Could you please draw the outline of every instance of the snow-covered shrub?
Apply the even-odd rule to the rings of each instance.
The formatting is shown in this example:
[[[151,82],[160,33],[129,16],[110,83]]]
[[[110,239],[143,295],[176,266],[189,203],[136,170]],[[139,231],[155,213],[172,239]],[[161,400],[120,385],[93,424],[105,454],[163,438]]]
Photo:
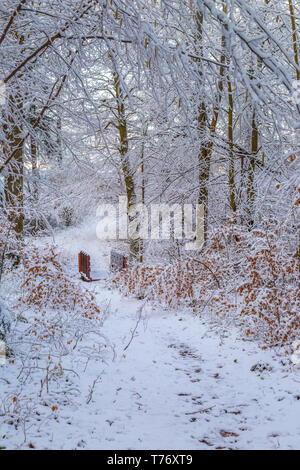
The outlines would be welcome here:
[[[46,232],[50,229],[57,228],[58,224],[55,214],[47,214],[43,215],[35,214],[30,213],[32,214],[28,214],[24,221],[24,231],[25,235],[36,235],[41,233]]]
[[[192,279],[186,266],[177,263],[173,265],[164,267],[159,265],[155,266],[146,266],[138,265],[129,270],[120,271],[113,279],[113,283],[119,286],[126,295],[131,294],[139,298],[146,298],[149,300],[156,300],[160,303],[170,306],[178,306],[183,301],[193,297],[192,288]],[[172,278],[172,284],[170,281]]]
[[[80,312],[82,316],[92,319],[100,319],[100,310],[95,302],[94,296],[90,291],[83,289],[80,285],[69,278],[64,269],[55,248],[50,246],[45,248],[34,248],[23,253],[22,262],[22,275],[23,279],[22,288],[22,294],[19,300],[19,306],[36,309],[41,312],[44,309],[51,309],[61,311],[72,312],[76,311]]]
[[[243,265],[244,276],[237,289],[240,299],[240,313],[246,336],[254,336],[263,339],[266,346],[285,346],[300,337],[300,300],[299,277],[299,261],[298,257],[285,251],[284,245],[279,236],[279,231],[260,231],[252,232],[252,245]]]
[[[6,305],[0,299],[0,341],[7,341],[8,334],[10,333],[11,325],[11,316],[8,311]]]
[[[21,252],[20,263],[15,275],[19,277],[21,294],[14,308],[15,318],[12,341],[9,345],[14,353],[13,359],[7,361],[7,367],[14,369],[18,387],[12,396],[5,394],[6,412],[18,419],[22,413],[26,415],[27,403],[38,403],[43,395],[53,412],[61,409],[76,396],[81,372],[86,370],[88,366],[98,371],[97,367],[110,352],[109,341],[103,335],[101,329],[103,318],[92,292],[83,287],[79,280],[73,280],[64,269],[64,263],[54,247],[33,248],[29,246]],[[3,395],[0,402],[3,403]]]
[[[299,277],[299,258],[295,249],[291,253],[291,248],[287,241],[281,238],[280,223],[274,220],[271,228],[267,222],[264,229],[249,232],[238,226],[235,219],[231,219],[225,227],[216,231],[214,237],[203,254],[206,263],[212,270],[219,280],[219,286],[212,299],[211,305],[218,317],[226,317],[230,316],[241,325],[245,336],[254,337],[264,342],[265,347],[272,346],[285,346],[300,337],[300,300]]]
[[[154,300],[165,306],[176,307],[183,305],[191,306],[196,309],[208,301],[215,291],[232,285],[236,278],[239,267],[239,261],[245,247],[245,233],[242,228],[237,226],[232,218],[226,226],[219,229],[212,234],[204,252],[199,257],[186,257],[166,266],[147,266],[137,265],[130,269],[122,271],[113,277],[113,283],[119,287],[126,295],[130,294],[150,300]]]
[[[243,334],[247,337],[254,337],[264,342],[264,346],[285,346],[300,338],[300,300],[299,277],[299,254],[290,252],[285,241],[280,239],[280,232],[267,226],[265,230],[254,230],[250,232],[237,225],[236,220],[232,219],[225,226],[221,227],[212,234],[204,251],[198,257],[180,260],[168,266],[159,266],[147,267],[139,265],[118,274],[113,278],[114,284],[119,286],[123,292],[156,301],[165,306],[176,307],[183,305],[192,306],[196,312],[208,304],[219,318],[231,318],[242,326]]]
[[[214,282],[210,279],[211,273],[206,277],[205,268],[194,260],[180,260],[170,265],[164,266],[146,266],[138,265],[128,270],[122,271],[113,277],[112,282],[120,288],[125,295],[133,295],[139,298],[146,298],[151,301],[156,301],[164,306],[175,308],[185,305],[194,307],[207,299],[208,289],[203,289],[204,285],[209,285]]]
[[[70,206],[65,206],[60,210],[59,215],[60,220],[63,222],[63,223],[65,227],[68,227],[72,225],[74,221],[74,209]]]
[[[21,315],[26,321],[18,333],[23,339],[23,349],[17,353],[17,361],[19,356],[23,357],[22,368],[20,375],[21,380],[28,380],[28,369],[33,372],[34,367],[44,370],[45,376],[42,386],[47,385],[47,390],[51,380],[58,381],[64,372],[65,362],[62,358],[71,356],[73,351],[78,348],[83,338],[87,336],[91,338],[88,350],[86,345],[84,355],[102,358],[102,347],[103,339],[100,329],[102,322],[100,316],[100,310],[95,300],[93,293],[83,287],[67,275],[55,247],[48,246],[43,248],[24,249],[18,273],[22,280],[20,297],[14,308],[19,317]]]

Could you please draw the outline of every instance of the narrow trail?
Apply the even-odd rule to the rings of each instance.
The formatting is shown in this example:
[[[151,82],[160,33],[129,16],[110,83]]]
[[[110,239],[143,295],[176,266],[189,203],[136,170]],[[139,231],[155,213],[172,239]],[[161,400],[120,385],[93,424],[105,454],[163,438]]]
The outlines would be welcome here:
[[[122,351],[136,322],[139,301],[126,299],[113,292],[111,299],[112,310],[117,309],[109,318],[104,331],[116,344],[117,359],[111,368],[107,369],[99,389],[99,400],[104,411],[100,420],[111,424],[106,431],[106,444],[112,448],[119,446],[129,448],[190,448],[288,448],[300,440],[300,410],[299,383],[287,372],[288,368],[269,352],[261,351],[255,343],[243,342],[235,337],[236,331],[220,335],[220,331],[213,331],[213,324],[207,320],[196,318],[186,313],[182,314],[148,308],[134,338],[126,352]],[[266,364],[270,370],[251,371],[252,366],[258,363]],[[95,426],[99,428],[99,420]]]
[[[232,325],[222,326],[217,324],[209,314],[204,312],[200,319],[186,311],[170,311],[146,304],[133,338],[132,334],[137,324],[139,310],[144,303],[135,299],[122,296],[118,291],[109,289],[104,280],[97,283],[87,284],[88,288],[94,289],[99,307],[110,306],[102,331],[113,347],[114,355],[109,347],[104,362],[84,368],[77,385],[78,392],[72,394],[72,398],[59,413],[58,417],[42,427],[41,422],[49,413],[42,403],[38,406],[39,418],[31,423],[27,438],[36,448],[43,449],[218,449],[297,449],[300,445],[300,371],[292,371],[288,360],[276,355],[274,351],[262,351],[256,343],[241,340],[239,333]],[[104,278],[108,268],[108,247],[99,246],[92,232],[90,236],[72,232],[58,239],[57,243],[64,253],[71,272],[77,277],[76,255],[81,249],[85,249],[92,255],[93,263],[99,267]],[[17,433],[12,426],[5,425],[6,440],[14,448],[22,448],[22,436]]]

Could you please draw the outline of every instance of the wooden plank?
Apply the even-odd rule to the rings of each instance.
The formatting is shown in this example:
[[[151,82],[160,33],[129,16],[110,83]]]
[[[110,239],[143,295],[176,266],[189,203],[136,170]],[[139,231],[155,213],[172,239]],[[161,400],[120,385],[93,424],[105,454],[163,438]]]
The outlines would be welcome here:
[[[80,272],[81,278],[81,279],[87,281],[91,281],[90,259],[90,256],[84,252],[82,251],[81,251],[78,256],[79,274]]]

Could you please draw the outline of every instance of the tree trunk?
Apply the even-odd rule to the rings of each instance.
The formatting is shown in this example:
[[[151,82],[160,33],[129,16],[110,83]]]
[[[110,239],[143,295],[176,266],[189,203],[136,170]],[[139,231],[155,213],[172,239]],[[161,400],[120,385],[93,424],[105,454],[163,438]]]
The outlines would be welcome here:
[[[294,12],[294,8],[292,0],[289,0],[289,5],[291,22],[292,26],[293,40],[293,45],[295,61],[296,64],[299,68],[299,59],[297,43],[297,32],[295,16]],[[296,74],[297,72],[297,80],[300,81],[300,71],[298,67]]]
[[[223,34],[221,41],[222,52],[220,61],[222,65],[220,67],[220,79],[218,83],[217,90],[216,103],[213,108],[213,114],[211,122],[208,128],[208,119],[206,105],[204,101],[201,102],[198,109],[198,128],[201,144],[200,151],[198,155],[199,177],[199,185],[198,204],[204,206],[204,243],[207,239],[208,221],[208,207],[209,185],[211,162],[211,156],[214,143],[214,139],[220,112],[220,106],[224,85],[224,79],[226,55],[226,46],[225,37]],[[197,52],[201,57],[203,54],[203,15],[200,11],[196,11],[195,16],[197,31],[197,37],[196,48]],[[199,72],[200,80],[203,76],[203,72],[199,67]],[[207,130],[210,136],[207,139]]]
[[[249,158],[248,174],[247,187],[247,198],[248,220],[248,226],[251,231],[254,224],[254,215],[255,193],[255,173],[256,165],[255,160],[257,156],[258,148],[258,141],[259,135],[256,120],[256,115],[255,110],[253,110],[252,119],[251,142],[251,155]]]
[[[231,208],[234,214],[237,209],[236,203],[235,186],[235,175],[234,154],[233,149],[234,145],[233,140],[233,120],[234,104],[232,92],[232,84],[228,75],[228,97],[229,101],[228,120],[228,130],[229,152],[229,200]]]
[[[33,190],[32,192],[34,201],[38,201],[38,172],[37,151],[38,153],[37,144],[35,139],[32,135],[30,138],[31,156],[32,167],[33,185]]]
[[[62,163],[63,158],[62,151],[62,137],[61,139],[62,123],[61,118],[62,117],[58,116],[57,123],[57,160],[59,165],[63,164]]]
[[[115,71],[114,76],[114,83],[117,102],[118,120],[118,126],[120,142],[120,148],[121,162],[127,197],[128,220],[130,225],[134,218],[132,214],[133,206],[137,203],[135,185],[128,156],[128,150],[129,146],[127,124],[125,113],[125,108],[123,92],[120,86],[120,80],[118,75]],[[136,261],[139,259],[140,247],[140,239],[132,239],[130,236],[130,261]]]
[[[23,205],[24,198],[23,191],[24,182],[23,173],[23,167],[24,163],[23,158],[23,153],[24,141],[22,137],[22,125],[20,122],[20,115],[22,112],[23,104],[19,93],[16,90],[15,93],[8,96],[8,103],[9,114],[7,117],[7,124],[5,128],[6,141],[5,146],[6,152],[9,156],[12,152],[16,152],[14,158],[10,163],[7,169],[7,174],[5,180],[5,200],[9,213],[9,217],[18,236],[22,237],[24,224]]]
[[[142,143],[141,156],[141,201],[144,206],[145,203],[145,157],[145,144],[144,139]],[[143,240],[140,240],[139,255],[139,262],[143,264],[144,256],[144,244]],[[143,139],[146,137],[147,133],[147,126],[143,131]]]

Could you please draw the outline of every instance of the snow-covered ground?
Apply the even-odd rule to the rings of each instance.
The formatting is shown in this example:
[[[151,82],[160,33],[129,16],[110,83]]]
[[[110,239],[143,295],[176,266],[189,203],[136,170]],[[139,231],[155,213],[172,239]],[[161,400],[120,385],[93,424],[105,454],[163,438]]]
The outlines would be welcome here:
[[[44,393],[34,401],[23,426],[17,424],[15,414],[0,417],[0,446],[8,449],[23,448],[50,449],[300,449],[300,370],[293,370],[288,359],[274,352],[262,351],[256,343],[241,340],[237,329],[232,325],[221,325],[213,321],[213,317],[203,314],[200,319],[187,312],[174,312],[151,306],[135,299],[125,298],[102,281],[87,286],[95,290],[100,307],[109,304],[109,313],[101,331],[112,343],[114,352],[109,348],[104,362],[96,362],[82,369],[76,381],[76,389],[66,387],[68,399],[58,405],[54,413],[49,408],[53,402],[53,395]],[[69,268],[76,274],[76,253],[83,248],[92,255],[92,263],[97,264],[103,275],[108,269],[108,247],[95,239],[93,226],[88,230],[68,230],[56,240],[70,263]],[[2,399],[6,395],[13,396],[16,384],[12,365],[0,366],[0,392]]]

